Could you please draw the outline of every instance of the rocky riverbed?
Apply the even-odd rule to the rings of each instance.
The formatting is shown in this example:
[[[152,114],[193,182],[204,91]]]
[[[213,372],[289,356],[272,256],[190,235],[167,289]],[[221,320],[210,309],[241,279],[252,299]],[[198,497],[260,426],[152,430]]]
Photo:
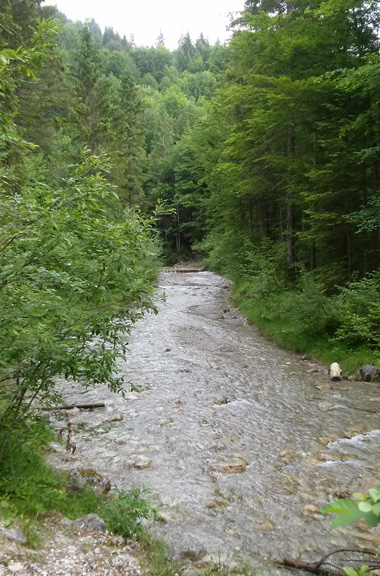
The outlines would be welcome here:
[[[232,564],[247,560],[263,574],[285,572],[276,563],[275,559],[290,556],[313,560],[336,546],[380,546],[379,530],[355,525],[329,533],[330,520],[318,511],[330,499],[366,490],[379,481],[380,428],[378,415],[380,397],[378,384],[351,382],[331,382],[324,366],[281,350],[261,337],[228,302],[230,287],[226,280],[208,271],[181,273],[170,271],[161,273],[159,290],[166,299],[160,303],[158,315],[148,315],[133,328],[128,348],[130,353],[120,367],[125,379],[125,396],[113,394],[105,386],[87,390],[64,380],[57,384],[67,404],[104,401],[106,407],[78,412],[72,419],[76,446],[75,454],[66,453],[62,444],[55,444],[49,458],[52,464],[65,469],[90,468],[109,478],[119,489],[145,487],[152,490],[152,497],[160,507],[161,521],[154,524],[153,531],[166,541],[175,557],[188,558],[201,565],[210,558]],[[64,422],[57,411],[51,420],[58,430]]]

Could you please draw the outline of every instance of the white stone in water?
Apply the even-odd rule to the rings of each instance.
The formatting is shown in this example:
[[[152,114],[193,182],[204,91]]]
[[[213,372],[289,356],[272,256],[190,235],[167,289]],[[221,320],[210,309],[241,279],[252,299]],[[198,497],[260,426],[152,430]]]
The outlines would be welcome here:
[[[340,381],[342,378],[342,371],[338,363],[334,362],[336,363],[332,363],[330,367],[330,376],[331,380],[336,381]]]

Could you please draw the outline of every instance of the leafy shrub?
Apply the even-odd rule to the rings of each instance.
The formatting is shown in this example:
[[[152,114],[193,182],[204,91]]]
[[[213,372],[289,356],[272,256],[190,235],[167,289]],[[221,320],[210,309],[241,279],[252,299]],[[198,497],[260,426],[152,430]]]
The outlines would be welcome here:
[[[299,281],[297,290],[289,291],[281,296],[278,313],[289,318],[291,329],[296,330],[308,337],[317,337],[324,334],[332,333],[336,327],[338,321],[335,310],[335,303],[333,299],[328,297],[322,284],[315,280],[312,273],[302,272]]]
[[[336,332],[336,338],[345,342],[351,346],[356,346],[364,344],[376,348],[380,348],[380,273],[374,273],[362,279],[350,283],[347,288],[343,288],[339,297],[340,303],[340,326]]]
[[[113,498],[107,500],[103,508],[101,515],[109,530],[124,537],[139,537],[143,536],[145,530],[141,521],[154,515],[155,510],[150,501],[141,497],[149,491],[147,490],[134,489],[129,491],[117,491]]]
[[[257,246],[250,244],[245,244],[244,258],[245,264],[241,271],[240,275],[247,289],[247,295],[253,299],[266,301],[275,294],[283,292],[287,287],[287,273],[285,264],[286,260],[285,255],[285,246],[280,244],[275,244],[268,239]]]
[[[337,501],[329,503],[322,509],[322,513],[337,513],[337,515],[331,523],[330,529],[350,524],[360,519],[365,520],[369,526],[376,527],[380,522],[380,484],[374,488],[369,490],[368,495],[358,493],[354,493],[355,500],[347,499],[341,499]]]

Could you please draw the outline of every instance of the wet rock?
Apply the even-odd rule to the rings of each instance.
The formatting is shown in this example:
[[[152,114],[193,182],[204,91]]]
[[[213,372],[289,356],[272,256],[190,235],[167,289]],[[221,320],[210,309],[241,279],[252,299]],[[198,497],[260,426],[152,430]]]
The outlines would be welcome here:
[[[357,460],[358,458],[359,457],[355,454],[346,454],[341,457],[341,461],[344,462],[353,460]]]
[[[63,524],[72,530],[79,530],[83,532],[102,531],[106,531],[106,526],[103,520],[96,514],[90,514],[88,515],[73,521],[66,519],[63,522]]]
[[[16,529],[8,529],[2,526],[0,526],[0,535],[3,535],[10,540],[11,540],[17,543],[24,544],[27,542],[26,538],[22,532]]]
[[[127,466],[131,468],[135,468],[139,470],[145,469],[150,467],[151,465],[151,460],[147,457],[142,455],[135,458],[134,458],[127,462]]]
[[[259,525],[259,530],[264,531],[272,531],[274,530],[274,526],[273,522],[269,519],[268,518],[264,518],[263,522],[260,524]]]
[[[327,402],[322,402],[318,404],[319,409],[322,410],[330,410],[335,408],[335,405],[331,403]]]
[[[159,510],[159,511],[157,514],[157,519],[162,522],[166,523],[176,520],[176,516],[172,511],[168,510]]]
[[[77,469],[71,471],[69,476],[68,487],[69,491],[81,491],[86,488],[90,488],[95,491],[100,493],[105,494],[109,492],[111,487],[111,483],[109,479],[103,476],[94,470],[92,469]]]
[[[167,418],[169,419],[162,420],[159,422],[159,426],[162,427],[163,427],[174,422],[173,421],[171,418]]]
[[[342,378],[342,371],[338,363],[337,364],[336,362],[331,364],[330,369],[329,371],[331,380],[336,381],[340,381]]]
[[[330,442],[334,442],[338,440],[338,436],[336,435],[327,435],[329,436],[321,437],[319,438],[319,442],[325,446],[327,446]]]
[[[244,472],[247,466],[247,461],[243,458],[238,457],[234,460],[229,462],[217,463],[213,466],[213,469],[220,472],[224,474],[229,474],[240,473]]]
[[[201,560],[207,553],[208,552],[204,549],[195,550],[189,549],[181,552],[179,556],[183,560],[189,560],[192,562],[197,562]]]
[[[81,410],[79,408],[75,407],[73,408],[64,412],[67,418],[68,419],[72,419],[77,417],[81,414]]]
[[[228,502],[226,499],[222,498],[217,498],[206,501],[205,506],[210,509],[222,509],[227,507],[228,506]]]
[[[212,447],[214,450],[221,451],[225,449],[226,448],[226,444],[222,443],[216,443],[218,444],[214,444]]]
[[[216,405],[224,405],[230,403],[231,400],[227,397],[223,397],[218,399],[213,403]]]
[[[367,382],[372,382],[377,380],[378,378],[379,372],[377,367],[373,365],[363,365],[360,369],[360,373],[362,380],[366,381]]]
[[[123,416],[122,414],[117,413],[115,414],[110,415],[112,416],[107,417],[105,421],[109,422],[113,422],[122,421],[124,417]]]
[[[288,449],[281,452],[278,457],[276,462],[275,465],[276,468],[280,468],[286,465],[292,461],[295,457],[297,453],[293,450]]]
[[[318,508],[315,506],[310,504],[305,506],[301,509],[302,514],[308,515],[312,515],[319,514],[320,512]]]
[[[344,431],[344,438],[349,439],[350,439],[358,435],[358,432],[355,430],[348,430]]]
[[[314,387],[320,391],[327,391],[332,389],[331,385],[327,384],[319,384],[321,385],[317,385]]]

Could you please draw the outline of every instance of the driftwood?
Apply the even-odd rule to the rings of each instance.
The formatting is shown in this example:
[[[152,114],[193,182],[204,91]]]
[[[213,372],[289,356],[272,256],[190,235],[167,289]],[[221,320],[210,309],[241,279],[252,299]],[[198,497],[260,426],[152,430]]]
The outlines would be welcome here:
[[[338,363],[337,364],[336,362],[331,364],[330,369],[329,371],[331,380],[336,381],[338,381],[342,380],[342,371]]]
[[[50,408],[46,408],[46,410],[69,410],[75,408],[89,409],[96,408],[100,408],[105,406],[105,403],[101,401],[97,402],[87,403],[78,403]]]
[[[286,557],[279,561],[283,565],[313,573],[323,575],[332,574],[338,576],[346,576],[346,572],[344,571],[344,567],[350,567],[357,571],[363,564],[367,565],[370,570],[380,569],[380,558],[376,553],[368,550],[354,549],[346,549],[342,548],[333,551],[329,553],[316,562],[311,563]]]

